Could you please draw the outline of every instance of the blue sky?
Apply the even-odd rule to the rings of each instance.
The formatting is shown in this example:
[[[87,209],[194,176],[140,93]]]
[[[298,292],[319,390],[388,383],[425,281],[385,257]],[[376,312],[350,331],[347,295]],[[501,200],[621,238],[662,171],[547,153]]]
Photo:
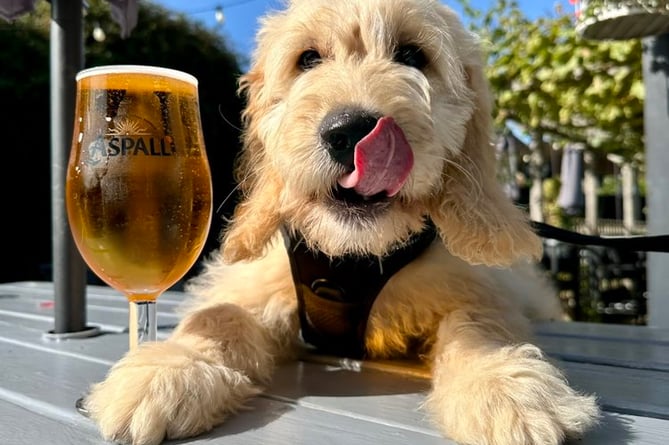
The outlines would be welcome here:
[[[191,0],[187,1],[179,0],[151,0],[155,3],[160,4],[169,9],[185,13],[192,19],[201,21],[222,34],[230,44],[233,51],[243,56],[249,56],[254,46],[254,36],[257,26],[257,19],[269,10],[281,8],[282,0]],[[572,7],[567,0],[518,0],[519,5],[528,17],[536,17],[552,15],[556,4],[560,4],[566,12]],[[496,0],[470,0],[472,6],[485,11]],[[218,25],[215,18],[215,12],[218,5],[222,7],[225,19],[222,25]],[[453,0],[443,0],[444,3],[457,9],[457,2]]]

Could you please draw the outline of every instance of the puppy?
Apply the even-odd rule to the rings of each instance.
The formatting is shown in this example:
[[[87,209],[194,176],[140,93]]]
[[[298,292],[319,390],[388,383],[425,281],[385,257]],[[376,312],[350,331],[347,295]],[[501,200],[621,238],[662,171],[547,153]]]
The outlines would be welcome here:
[[[444,435],[460,443],[475,445],[552,445],[581,434],[596,422],[599,413],[594,397],[577,393],[530,340],[529,317],[552,318],[560,311],[554,294],[533,271],[532,261],[540,255],[541,242],[528,225],[525,214],[511,204],[496,181],[491,134],[491,105],[477,39],[464,29],[454,13],[434,0],[292,0],[284,10],[272,13],[262,21],[252,66],[239,85],[246,97],[244,145],[237,175],[244,196],[224,234],[221,250],[210,258],[203,273],[189,283],[188,292],[196,296],[168,341],[145,344],[118,361],[103,382],[93,386],[85,404],[105,438],[136,444],[157,444],[165,438],[181,438],[200,434],[223,422],[270,380],[274,363],[295,358],[306,342],[331,353],[371,358],[418,357],[431,369],[432,386],[424,407]]]

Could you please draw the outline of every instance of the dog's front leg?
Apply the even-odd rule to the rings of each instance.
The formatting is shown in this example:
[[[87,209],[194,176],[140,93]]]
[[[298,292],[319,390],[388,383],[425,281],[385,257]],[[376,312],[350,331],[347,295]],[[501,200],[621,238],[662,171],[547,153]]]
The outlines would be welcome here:
[[[93,386],[85,404],[106,439],[136,445],[158,444],[165,438],[177,438],[193,436],[206,431],[221,423],[227,415],[241,408],[245,400],[259,392],[259,385],[268,380],[272,371],[278,345],[266,326],[262,325],[249,311],[233,304],[221,304],[203,308],[186,316],[169,339],[163,342],[145,343],[115,364],[104,381]]]
[[[501,312],[475,312],[455,311],[443,319],[440,325],[434,353],[433,374],[433,387],[425,405],[444,434],[462,444],[475,445],[556,445],[562,443],[565,437],[578,436],[596,421],[599,413],[594,397],[579,394],[571,388],[559,370],[545,359],[538,347],[514,338],[512,327]]]

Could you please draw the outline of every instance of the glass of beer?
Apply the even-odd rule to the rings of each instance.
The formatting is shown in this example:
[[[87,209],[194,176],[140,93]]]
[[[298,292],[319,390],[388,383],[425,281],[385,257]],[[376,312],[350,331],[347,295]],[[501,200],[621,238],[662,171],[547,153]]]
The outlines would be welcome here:
[[[68,219],[76,246],[90,269],[107,284],[122,293],[129,302],[129,348],[134,349],[140,342],[156,340],[156,299],[166,290],[178,282],[194,264],[203,249],[212,217],[212,186],[210,170],[206,154],[200,117],[197,79],[190,74],[167,68],[136,65],[112,65],[85,69],[76,75],[76,105],[73,138],[66,178],[66,200]]]

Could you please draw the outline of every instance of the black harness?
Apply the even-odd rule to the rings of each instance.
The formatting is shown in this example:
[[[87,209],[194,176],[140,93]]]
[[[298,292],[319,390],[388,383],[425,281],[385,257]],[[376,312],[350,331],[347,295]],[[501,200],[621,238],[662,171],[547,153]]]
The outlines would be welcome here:
[[[301,235],[291,236],[286,229],[282,230],[289,258],[298,301],[298,308],[302,337],[304,341],[327,353],[361,359],[365,354],[364,338],[369,314],[374,301],[385,284],[396,272],[416,258],[429,246],[436,236],[436,230],[431,223],[423,231],[414,235],[405,243],[382,257],[345,255],[341,257],[329,257],[321,252],[308,249]]]

